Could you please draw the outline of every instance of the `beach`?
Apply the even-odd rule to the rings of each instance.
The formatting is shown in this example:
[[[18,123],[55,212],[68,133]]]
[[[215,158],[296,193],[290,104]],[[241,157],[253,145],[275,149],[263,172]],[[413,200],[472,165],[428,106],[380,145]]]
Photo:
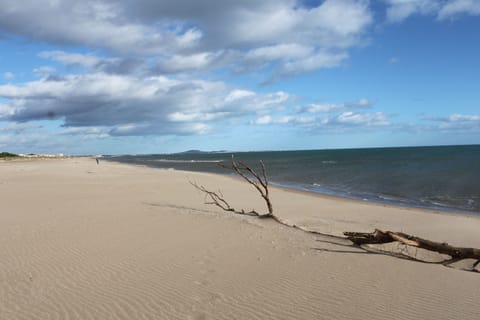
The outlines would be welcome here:
[[[480,274],[440,265],[416,262],[354,249],[339,241],[280,224],[272,220],[231,214],[204,203],[204,195],[189,184],[195,182],[213,190],[220,190],[235,208],[266,210],[262,199],[250,185],[236,178],[206,173],[156,169],[104,161],[97,164],[94,157],[0,161],[0,319],[404,319],[480,319]],[[480,248],[480,216],[454,214],[343,199],[272,187],[270,191],[275,214],[288,224],[334,236],[341,236],[344,231],[371,232],[376,228],[403,232],[457,246]]]

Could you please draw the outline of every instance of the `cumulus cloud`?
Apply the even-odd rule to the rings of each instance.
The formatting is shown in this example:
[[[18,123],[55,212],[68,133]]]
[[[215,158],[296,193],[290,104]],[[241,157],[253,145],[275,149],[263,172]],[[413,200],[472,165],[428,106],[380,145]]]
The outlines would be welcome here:
[[[14,78],[16,76],[11,72],[5,72],[3,75],[4,78],[8,80],[10,80]]]
[[[376,126],[387,126],[391,124],[388,119],[388,116],[382,112],[368,113],[355,113],[351,111],[347,112],[343,112],[335,118],[333,120],[334,123],[341,124],[359,126],[365,126],[369,127]]]
[[[202,38],[202,33],[197,29],[193,27],[188,28],[174,21],[161,21],[157,23],[145,24],[129,14],[130,1],[102,1],[96,0],[81,2],[72,0],[44,1],[27,0],[20,2],[13,0],[3,0],[0,5],[0,30],[5,33],[15,34],[53,43],[99,47],[119,52],[124,52],[150,54],[187,49],[195,45]]]
[[[78,65],[115,74],[123,74],[149,71],[159,74],[196,71],[215,68],[229,68],[235,72],[249,72],[261,69],[272,71],[264,80],[269,82],[300,73],[339,66],[349,57],[349,48],[364,44],[366,35],[373,22],[373,14],[367,0],[327,0],[305,6],[304,1],[290,0],[239,1],[229,0],[179,0],[174,2],[163,0],[139,0],[134,2],[127,0],[93,0],[86,2],[63,0],[43,2],[32,0],[5,0],[0,3],[0,32],[48,42],[54,44],[66,44],[95,48],[118,58],[99,57],[93,54],[53,51],[41,52],[41,56],[68,65]],[[392,22],[399,22],[414,14],[435,15],[439,19],[447,19],[461,14],[480,15],[480,3],[474,0],[384,0],[387,6],[387,19]],[[154,60],[152,65],[145,60]]]
[[[280,59],[285,60],[299,58],[303,58],[311,54],[313,50],[313,47],[298,44],[294,43],[286,44],[280,44],[268,46],[260,47],[248,51],[245,57],[246,61],[260,61]]]
[[[388,115],[382,112],[368,113],[358,113],[349,111],[334,115],[316,116],[291,115],[289,116],[279,116],[275,117],[271,115],[266,115],[259,117],[251,123],[258,125],[265,125],[278,124],[291,125],[314,131],[346,131],[360,129],[368,129],[391,126]]]
[[[360,110],[372,107],[372,103],[366,99],[361,99],[355,102],[349,102],[338,104],[313,104],[306,106],[294,108],[294,113],[287,114],[275,115],[270,113],[258,117],[250,123],[257,125],[289,125],[313,131],[332,131],[367,130],[377,128],[390,127],[394,124],[389,120],[389,116],[382,112],[365,112]]]
[[[81,136],[83,140],[84,139],[104,139],[109,137],[108,129],[103,127],[69,127],[67,128],[63,128],[59,133],[60,135],[73,136]]]
[[[93,0],[86,2],[63,0],[46,2],[5,0],[0,3],[0,32],[22,36],[58,44],[70,44],[98,48],[120,56],[134,55],[137,60],[147,57],[158,61],[155,71],[159,73],[172,73],[213,68],[230,68],[236,72],[248,72],[260,67],[269,66],[278,70],[272,79],[298,73],[336,66],[348,57],[348,50],[364,42],[364,35],[374,19],[366,0],[327,0],[312,6],[305,6],[296,0],[234,1],[193,0],[167,1],[148,0],[128,1]],[[109,71],[120,69],[135,69],[135,61],[109,60],[90,54],[67,53],[59,51],[41,52],[41,56],[66,64],[83,66],[92,68],[104,64],[104,72],[123,73],[127,71]]]
[[[30,129],[41,128],[43,127],[41,126],[36,124],[26,123],[9,123],[3,126],[0,126],[0,132],[3,134],[20,134]]]
[[[480,115],[453,114],[445,117],[423,117],[423,120],[430,121],[435,124],[430,126],[427,128],[433,130],[438,130],[450,132],[476,132],[480,131]]]
[[[387,19],[391,22],[398,22],[402,21],[412,15],[417,14],[427,15],[428,14],[433,14],[439,10],[440,4],[438,0],[385,0],[389,6],[387,10]]]
[[[356,37],[371,23],[372,16],[368,8],[368,2],[361,0],[327,0],[315,6],[302,6],[300,2],[292,0],[269,0],[259,1],[247,0],[243,1],[225,0],[220,2],[212,0],[181,0],[174,3],[166,1],[142,0],[135,6],[134,11],[142,20],[157,21],[166,17],[182,21],[188,21],[194,24],[204,31],[204,45],[211,47],[226,46],[234,48],[243,47],[248,44],[257,46],[260,44],[267,45],[283,43],[311,42],[313,40],[325,46],[335,47],[354,42]]]
[[[462,14],[473,15],[480,15],[480,2],[476,0],[454,0],[447,3],[439,10],[438,15],[438,19],[446,19],[450,18],[455,17]]]
[[[0,103],[0,121],[2,118],[4,119],[9,116],[13,113],[13,106],[12,108],[11,104],[6,104]]]
[[[101,57],[91,53],[83,54],[85,53],[73,53],[57,50],[53,51],[44,51],[39,53],[39,57],[55,61],[66,66],[78,66],[86,68],[88,70],[101,71],[114,74],[127,74],[136,73],[137,71],[145,73],[145,61],[141,59],[135,58]],[[34,74],[52,74],[56,69],[49,67],[41,67],[33,71]]]
[[[30,150],[27,152],[40,152],[47,153],[48,148],[53,146],[59,140],[54,138],[42,124],[36,123],[20,123],[4,122],[0,121],[0,149],[6,150],[17,153],[25,152],[21,150]],[[39,150],[37,146],[43,145],[46,149]]]
[[[259,94],[250,91],[231,88],[223,82],[169,78],[164,76],[146,77],[138,77],[100,73],[90,73],[81,75],[71,75],[55,79],[46,78],[17,85],[0,85],[0,96],[8,101],[0,106],[0,120],[21,122],[58,119],[64,121],[64,127],[108,127],[112,135],[181,134],[206,133],[215,121],[248,116],[278,110],[290,97],[286,92]]]
[[[480,15],[480,2],[476,0],[383,0],[388,4],[387,13],[387,20],[391,22],[400,22],[413,15],[429,15],[436,16],[438,20],[450,19],[462,14],[471,15]]]
[[[66,65],[77,65],[91,68],[97,65],[101,60],[100,58],[92,54],[69,53],[62,51],[44,51],[39,53],[39,56],[43,58],[51,59]]]
[[[37,77],[45,77],[55,73],[56,71],[56,69],[52,67],[48,66],[43,66],[33,69],[32,74]]]
[[[348,54],[344,53],[338,53],[334,54],[332,53],[320,52],[305,58],[289,61],[283,64],[277,69],[274,72],[272,76],[269,80],[270,81],[289,76],[313,71],[318,69],[331,68],[338,66],[340,63],[348,58]]]
[[[265,115],[258,118],[255,121],[251,122],[258,125],[281,124],[285,124],[305,126],[309,126],[321,120],[315,117],[292,116],[285,116],[273,117],[270,115]]]
[[[354,102],[349,102],[338,104],[332,104],[334,103],[326,104],[311,104],[307,106],[300,107],[296,108],[299,113],[305,112],[310,113],[323,113],[336,112],[356,109],[363,108],[367,108],[372,107],[373,103],[367,99],[361,99]]]
[[[223,52],[202,52],[198,53],[184,55],[173,55],[167,59],[160,61],[154,69],[154,72],[161,73],[176,73],[193,71],[204,70],[214,66],[220,64],[220,59],[223,55]]]

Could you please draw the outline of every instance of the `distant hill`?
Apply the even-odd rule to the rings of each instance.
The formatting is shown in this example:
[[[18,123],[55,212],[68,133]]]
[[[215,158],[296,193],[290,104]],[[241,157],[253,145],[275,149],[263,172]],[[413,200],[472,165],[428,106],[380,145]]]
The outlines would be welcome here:
[[[220,153],[224,153],[227,152],[223,150],[217,151],[211,151],[193,150],[188,150],[186,151],[177,153],[180,154],[209,154]]]
[[[207,153],[207,152],[199,150],[186,150],[188,151],[179,152],[179,154],[200,154]]]

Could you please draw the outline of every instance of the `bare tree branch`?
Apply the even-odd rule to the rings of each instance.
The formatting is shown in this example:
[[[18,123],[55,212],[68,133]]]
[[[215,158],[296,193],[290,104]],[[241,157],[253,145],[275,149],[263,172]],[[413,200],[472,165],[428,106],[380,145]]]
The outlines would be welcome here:
[[[239,211],[230,206],[230,205],[223,197],[223,195],[220,190],[218,193],[207,190],[203,185],[199,185],[195,182],[190,181],[190,184],[200,191],[205,194],[205,199],[204,203],[210,205],[214,205],[220,208],[225,211],[232,212],[236,214],[248,215],[251,216],[261,217],[263,216],[254,210],[247,212],[243,209]]]
[[[224,168],[229,169],[234,171],[257,190],[265,201],[267,206],[268,212],[267,214],[258,215],[263,218],[272,217],[273,213],[273,207],[269,197],[268,180],[265,166],[264,161],[260,160],[262,171],[262,177],[254,170],[248,165],[242,161],[236,161],[232,155],[231,165],[227,166],[222,164],[220,166]]]

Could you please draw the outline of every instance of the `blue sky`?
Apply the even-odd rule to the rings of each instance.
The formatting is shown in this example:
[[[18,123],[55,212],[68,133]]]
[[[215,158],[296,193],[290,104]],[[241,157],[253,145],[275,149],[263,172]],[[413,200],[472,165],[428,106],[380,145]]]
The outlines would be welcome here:
[[[480,143],[480,0],[354,0],[300,1],[290,0],[238,1],[191,0],[163,1],[151,0],[33,1],[0,0],[0,150],[22,153],[106,154],[175,152],[190,149],[215,150],[280,150]]]

